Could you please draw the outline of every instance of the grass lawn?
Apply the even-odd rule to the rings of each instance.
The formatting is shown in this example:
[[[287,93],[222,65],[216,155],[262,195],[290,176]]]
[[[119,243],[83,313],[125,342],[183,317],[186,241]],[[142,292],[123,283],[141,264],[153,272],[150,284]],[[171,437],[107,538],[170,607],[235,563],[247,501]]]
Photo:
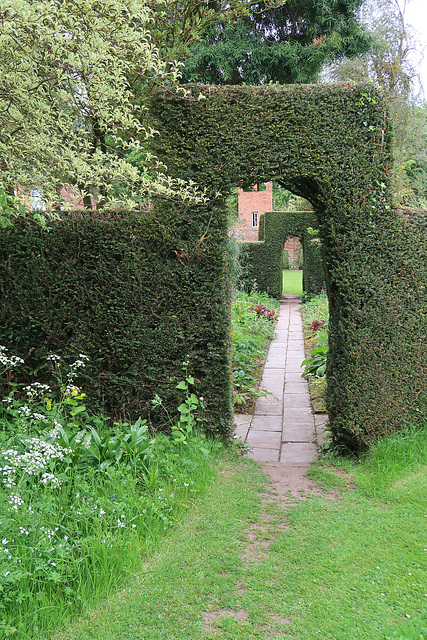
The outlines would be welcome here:
[[[284,505],[275,500],[267,481],[255,463],[239,458],[222,460],[218,477],[208,494],[191,509],[185,522],[164,541],[160,549],[120,593],[106,601],[54,640],[249,640],[322,639],[345,640],[421,640],[427,630],[425,572],[427,554],[425,536],[427,510],[426,435],[396,438],[388,449],[378,450],[365,462],[323,462],[314,467],[312,474],[331,493],[316,495]],[[262,501],[262,495],[274,500]]]
[[[283,270],[283,293],[299,295],[302,293],[302,282],[303,270]]]

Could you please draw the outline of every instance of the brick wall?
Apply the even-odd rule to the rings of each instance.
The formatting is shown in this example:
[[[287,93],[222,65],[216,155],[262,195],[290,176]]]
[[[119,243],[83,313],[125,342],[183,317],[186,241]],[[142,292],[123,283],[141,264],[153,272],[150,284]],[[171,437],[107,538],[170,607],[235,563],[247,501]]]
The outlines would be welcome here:
[[[291,267],[297,265],[298,259],[298,255],[302,249],[301,243],[298,237],[290,236],[286,241],[284,247],[285,250],[288,250],[289,256],[289,264]]]
[[[246,241],[256,241],[258,238],[258,230],[259,217],[265,213],[273,210],[272,195],[272,181],[265,184],[265,190],[259,191],[257,185],[254,185],[250,191],[245,191],[241,188],[238,188],[238,220],[234,228],[234,234],[239,240]],[[258,221],[256,227],[253,223]]]

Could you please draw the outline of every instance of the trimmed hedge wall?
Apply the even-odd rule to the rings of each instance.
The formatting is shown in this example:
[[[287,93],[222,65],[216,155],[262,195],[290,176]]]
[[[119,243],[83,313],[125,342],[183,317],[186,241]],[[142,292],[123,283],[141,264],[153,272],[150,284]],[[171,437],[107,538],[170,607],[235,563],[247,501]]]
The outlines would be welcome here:
[[[72,356],[82,351],[91,357],[91,367],[83,383],[91,401],[115,415],[145,415],[156,392],[167,401],[168,409],[176,408],[176,383],[182,378],[181,363],[188,357],[191,371],[200,382],[196,389],[207,399],[211,429],[228,436],[231,422],[230,386],[229,289],[226,254],[227,236],[226,198],[233,187],[275,180],[294,193],[310,200],[316,212],[324,256],[326,282],[330,304],[330,356],[328,360],[328,409],[335,440],[353,450],[363,450],[373,439],[411,424],[427,423],[427,283],[426,226],[407,222],[390,207],[389,180],[391,157],[391,129],[385,105],[371,86],[343,85],[232,87],[189,86],[187,94],[166,91],[153,97],[151,112],[160,133],[153,148],[172,177],[190,179],[206,189],[207,205],[189,206],[158,198],[149,214],[90,218],[70,217],[47,232],[31,226],[2,230],[0,288],[2,295],[0,341],[36,369],[49,351]],[[281,252],[274,269],[280,268]]]
[[[283,249],[282,264],[282,269],[287,270],[289,269],[289,250],[285,249]]]
[[[308,212],[269,212],[260,216],[259,233],[259,242],[244,243],[247,253],[247,267],[244,276],[245,280],[249,282],[256,280],[258,288],[262,291],[268,291],[271,296],[279,298],[282,296],[282,282],[283,249],[286,239],[290,236],[299,236],[303,249],[304,262],[303,267],[303,290],[318,293],[325,285],[325,277],[322,257],[319,244],[313,241],[313,237],[307,232],[307,228],[316,226],[317,222],[315,214]]]
[[[169,202],[157,203],[161,216],[152,211],[140,217],[130,214],[83,217],[77,214],[52,225],[48,232],[34,225],[21,224],[1,232],[0,259],[0,288],[2,300],[0,315],[0,342],[25,360],[28,369],[36,369],[46,363],[46,355],[53,352],[74,359],[79,352],[90,356],[90,363],[80,382],[88,396],[88,405],[117,417],[146,416],[157,392],[173,416],[179,403],[175,386],[183,378],[182,362],[189,360],[189,371],[198,381],[194,391],[205,397],[209,420],[206,428],[225,436],[229,434],[231,421],[229,315],[229,285],[226,267],[226,231],[222,213],[212,208],[198,217]],[[200,242],[203,216],[209,219],[209,242]],[[165,414],[151,413],[154,423],[165,423]]]
[[[326,269],[326,282],[330,304],[330,356],[328,362],[328,410],[335,440],[353,450],[363,449],[374,439],[411,423],[425,424],[427,420],[427,265],[425,229],[407,224],[390,206],[391,125],[382,99],[371,86],[350,83],[341,85],[233,87],[189,86],[187,95],[166,92],[153,99],[152,111],[160,134],[155,150],[172,176],[193,180],[206,187],[207,193],[225,211],[225,199],[233,187],[275,180],[294,193],[311,201],[318,219]]]

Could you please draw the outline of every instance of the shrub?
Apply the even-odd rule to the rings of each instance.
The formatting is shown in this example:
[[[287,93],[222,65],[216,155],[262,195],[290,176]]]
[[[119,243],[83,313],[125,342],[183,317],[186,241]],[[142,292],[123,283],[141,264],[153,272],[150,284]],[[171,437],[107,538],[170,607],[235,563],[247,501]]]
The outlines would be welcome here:
[[[256,313],[258,317],[263,317],[267,319],[268,321],[272,322],[276,322],[278,318],[277,319],[277,314],[264,305],[263,304],[259,304],[257,305],[253,305],[249,307],[249,311],[254,312]]]

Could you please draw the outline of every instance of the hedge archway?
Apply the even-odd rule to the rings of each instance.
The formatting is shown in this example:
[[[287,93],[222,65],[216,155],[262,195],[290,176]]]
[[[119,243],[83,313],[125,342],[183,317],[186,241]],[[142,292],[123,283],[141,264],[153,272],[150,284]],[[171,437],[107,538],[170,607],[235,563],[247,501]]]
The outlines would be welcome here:
[[[427,420],[427,303],[425,229],[405,220],[391,207],[389,181],[392,131],[386,108],[371,86],[340,85],[233,87],[190,86],[185,94],[162,93],[154,98],[152,108],[160,132],[155,151],[173,177],[191,179],[206,189],[209,200],[204,206],[189,206],[158,199],[154,206],[160,220],[175,228],[185,219],[191,222],[195,235],[177,238],[177,250],[185,261],[194,263],[216,255],[217,301],[204,301],[218,319],[221,307],[227,313],[228,288],[225,267],[226,225],[225,197],[243,179],[244,186],[277,178],[285,188],[311,201],[317,215],[326,266],[326,281],[330,305],[330,354],[328,366],[328,409],[334,438],[352,449],[363,449],[369,441],[411,423],[421,423]],[[216,329],[215,340],[225,345],[219,359],[225,367],[227,360],[227,320]],[[229,381],[222,381],[224,399]]]
[[[316,227],[317,222],[316,215],[310,211],[305,212],[268,212],[260,217],[258,242],[245,242],[247,266],[245,270],[244,279],[249,283],[256,280],[259,290],[268,292],[272,297],[280,298],[282,294],[282,266],[283,248],[287,238],[291,236],[297,236],[301,243],[304,257],[303,272],[303,290],[312,293],[317,293],[325,287],[325,274],[320,247],[316,240],[308,233],[308,229]]]

